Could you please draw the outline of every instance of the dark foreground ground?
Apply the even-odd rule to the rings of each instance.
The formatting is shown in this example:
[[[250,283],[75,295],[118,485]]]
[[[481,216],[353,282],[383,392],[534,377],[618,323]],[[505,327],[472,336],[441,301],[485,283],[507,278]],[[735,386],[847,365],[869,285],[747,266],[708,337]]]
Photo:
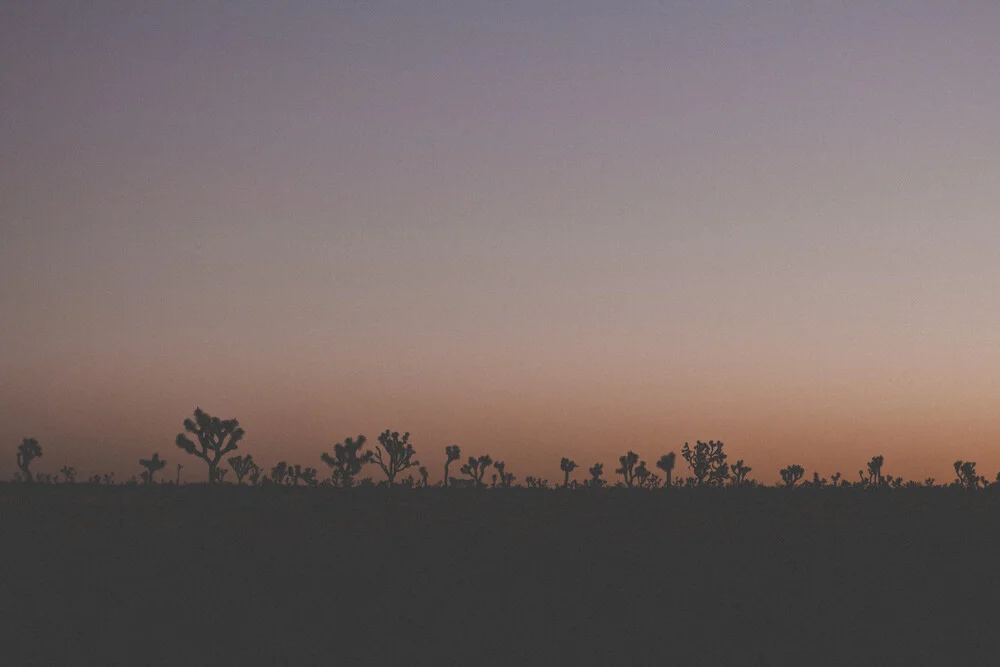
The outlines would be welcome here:
[[[547,664],[803,665],[1000,664],[1000,493],[935,489],[884,492],[764,489],[732,492],[508,491],[359,489],[346,495],[336,490],[177,487],[0,486],[2,606],[0,664],[26,664],[331,664]]]

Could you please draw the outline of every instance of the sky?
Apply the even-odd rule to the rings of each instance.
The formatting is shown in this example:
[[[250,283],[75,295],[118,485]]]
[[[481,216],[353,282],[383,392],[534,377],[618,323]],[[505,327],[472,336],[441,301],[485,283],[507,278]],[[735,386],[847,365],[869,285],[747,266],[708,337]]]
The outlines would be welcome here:
[[[883,454],[888,474],[950,481],[955,459],[974,460],[991,479],[1000,468],[1000,76],[1000,2],[982,1],[791,2],[526,0],[274,2],[53,0],[0,5],[0,444],[0,478],[10,478],[21,438],[36,437],[45,453],[32,469],[53,473],[68,463],[85,475],[112,470],[127,479],[154,450],[189,481],[204,479],[205,465],[175,447],[174,439],[196,406],[247,429],[241,450],[269,467],[281,459],[326,470],[318,456],[351,435],[408,430],[420,461],[440,480],[445,445],[460,444],[464,456],[488,453],[516,475],[558,479],[561,456],[613,472],[618,456],[631,449],[650,462],[695,440],[719,440],[768,484],[789,464],[852,478],[872,455]]]

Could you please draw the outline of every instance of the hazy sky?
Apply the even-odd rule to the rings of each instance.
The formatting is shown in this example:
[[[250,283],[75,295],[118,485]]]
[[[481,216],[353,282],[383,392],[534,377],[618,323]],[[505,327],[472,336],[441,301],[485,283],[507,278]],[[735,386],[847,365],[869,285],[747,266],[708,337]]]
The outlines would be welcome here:
[[[137,474],[138,459],[157,451],[190,480],[204,479],[204,465],[172,444],[195,405],[246,427],[245,451],[269,466],[281,459],[320,467],[319,454],[350,435],[409,430],[421,460],[438,480],[448,443],[504,460],[513,474],[558,478],[560,456],[613,471],[617,456],[632,448],[648,461],[693,440],[720,439],[766,483],[790,463],[854,477],[870,456],[884,453],[888,473],[948,481],[954,459],[975,460],[991,478],[1000,467],[1000,150],[1000,2],[714,2],[467,0],[452,2],[148,2],[9,2],[0,7],[0,439],[0,477],[9,478],[20,438],[37,437],[46,452],[36,469]]]

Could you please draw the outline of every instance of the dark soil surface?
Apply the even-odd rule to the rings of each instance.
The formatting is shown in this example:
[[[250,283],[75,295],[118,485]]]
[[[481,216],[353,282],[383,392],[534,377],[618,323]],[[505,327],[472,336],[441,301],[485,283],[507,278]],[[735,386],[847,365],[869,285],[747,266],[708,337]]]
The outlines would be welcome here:
[[[0,533],[3,537],[0,664],[188,665],[233,664],[437,664],[904,665],[1000,665],[1000,493],[939,488],[891,491],[782,489],[633,491],[394,489],[255,489],[240,487],[100,487],[88,485],[37,486],[0,484]]]

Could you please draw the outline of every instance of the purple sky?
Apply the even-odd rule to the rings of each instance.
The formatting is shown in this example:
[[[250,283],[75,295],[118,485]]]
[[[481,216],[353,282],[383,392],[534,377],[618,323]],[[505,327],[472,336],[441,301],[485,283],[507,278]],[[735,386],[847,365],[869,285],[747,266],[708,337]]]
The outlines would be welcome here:
[[[955,458],[976,460],[990,477],[1000,468],[1000,185],[1000,3],[990,2],[590,2],[166,2],[19,2],[0,7],[0,444],[0,477],[9,477],[20,438],[37,436],[46,452],[37,469],[52,472],[68,462],[86,473],[113,469],[128,477],[153,450],[197,479],[204,469],[173,446],[173,438],[196,405],[221,417],[237,417],[248,431],[245,450],[270,466],[279,459],[319,466],[319,454],[350,434],[409,429],[422,461],[437,475],[446,443],[504,460],[516,475],[557,476],[560,456],[611,466],[630,447],[650,462],[687,441],[720,439],[769,483],[786,464],[853,476],[872,454],[885,454],[887,472],[946,480]]]

